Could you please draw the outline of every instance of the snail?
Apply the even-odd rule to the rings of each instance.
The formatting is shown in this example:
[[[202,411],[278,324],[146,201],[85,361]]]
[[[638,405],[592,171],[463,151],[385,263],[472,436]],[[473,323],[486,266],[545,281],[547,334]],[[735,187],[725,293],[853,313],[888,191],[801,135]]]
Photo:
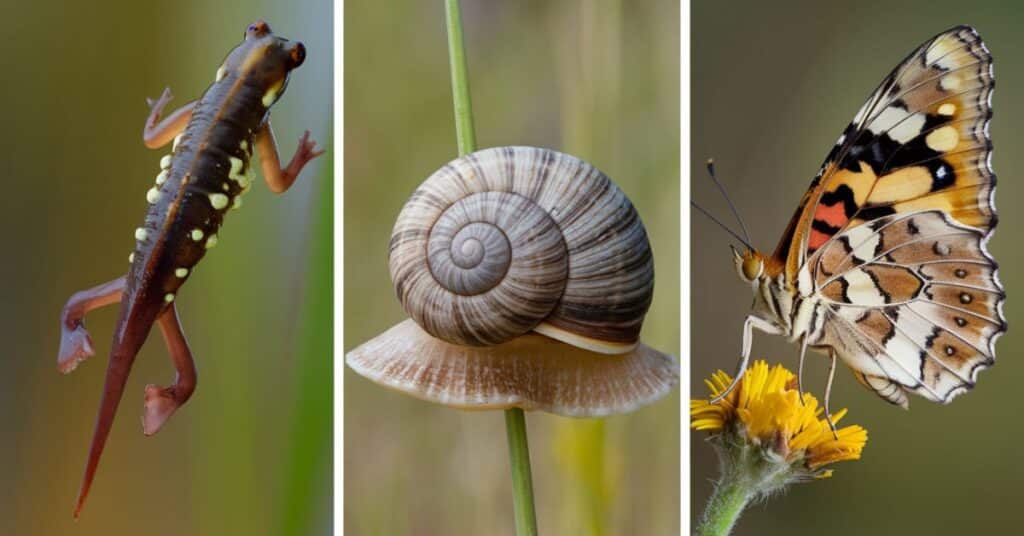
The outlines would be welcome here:
[[[578,158],[548,149],[525,147],[500,147],[476,151],[448,163],[423,182],[403,207],[390,238],[388,264],[396,294],[410,318],[348,353],[347,362],[354,371],[376,382],[433,402],[468,409],[521,407],[571,416],[599,416],[628,412],[665,395],[678,383],[678,364],[674,358],[640,343],[641,324],[653,298],[653,258],[644,225],[629,199],[604,173]]]

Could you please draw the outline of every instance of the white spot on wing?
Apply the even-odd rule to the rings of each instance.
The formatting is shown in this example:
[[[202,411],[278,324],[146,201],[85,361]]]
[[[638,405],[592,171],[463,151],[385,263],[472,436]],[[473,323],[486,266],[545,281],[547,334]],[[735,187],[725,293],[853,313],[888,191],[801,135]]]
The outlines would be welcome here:
[[[813,290],[812,280],[809,265],[805,264],[798,272],[798,290],[801,296],[810,296]]]
[[[956,147],[959,141],[959,134],[955,127],[951,126],[944,126],[929,133],[925,138],[926,145],[933,150],[940,152],[950,151]]]
[[[885,305],[885,298],[871,277],[863,270],[857,268],[847,272],[842,278],[847,284],[846,294],[851,303],[859,305],[871,305],[878,306]]]
[[[908,114],[908,111],[901,108],[891,106],[882,110],[869,125],[869,130],[876,134],[888,133],[889,137],[899,143],[906,143],[919,135],[926,121],[926,115],[919,113]]]
[[[852,252],[852,256],[858,260],[865,262],[873,260],[881,238],[879,234],[872,230],[869,226],[862,225],[850,229],[846,234],[850,247],[853,248]]]

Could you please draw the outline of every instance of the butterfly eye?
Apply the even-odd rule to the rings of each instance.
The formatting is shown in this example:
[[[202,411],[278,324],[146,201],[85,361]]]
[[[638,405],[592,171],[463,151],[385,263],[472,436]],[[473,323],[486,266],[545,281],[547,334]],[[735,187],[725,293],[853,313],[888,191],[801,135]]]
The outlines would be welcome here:
[[[756,279],[761,275],[763,268],[763,263],[759,258],[751,256],[743,258],[741,269],[743,278],[748,281],[752,281]]]

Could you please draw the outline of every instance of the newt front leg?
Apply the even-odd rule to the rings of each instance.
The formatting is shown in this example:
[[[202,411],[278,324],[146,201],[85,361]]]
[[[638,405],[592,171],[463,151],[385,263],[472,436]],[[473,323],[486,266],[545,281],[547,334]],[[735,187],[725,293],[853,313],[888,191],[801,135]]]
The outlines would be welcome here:
[[[314,158],[324,154],[324,150],[316,151],[316,142],[310,139],[310,134],[307,129],[301,137],[297,148],[287,167],[282,169],[280,165],[280,158],[276,140],[268,117],[267,120],[257,129],[255,137],[255,144],[260,154],[261,166],[266,184],[273,193],[282,193],[288,190],[294,182],[305,165]]]
[[[183,131],[191,118],[193,110],[197,101],[191,101],[173,112],[161,121],[162,111],[173,98],[168,86],[156,101],[146,98],[151,110],[144,125],[143,138],[145,146],[151,149],[155,149],[167,144],[177,135]]]

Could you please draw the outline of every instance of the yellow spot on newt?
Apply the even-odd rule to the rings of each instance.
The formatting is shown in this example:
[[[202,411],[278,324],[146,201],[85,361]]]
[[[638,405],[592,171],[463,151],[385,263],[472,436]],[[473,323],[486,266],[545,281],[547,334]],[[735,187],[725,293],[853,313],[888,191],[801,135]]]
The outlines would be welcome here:
[[[269,88],[262,98],[262,103],[265,108],[269,108],[276,100],[278,96],[278,93],[281,87],[281,83],[279,83]]]
[[[216,246],[218,241],[218,238],[216,234],[212,234],[207,240],[205,244],[205,249],[210,249]]]
[[[191,237],[193,241],[198,241],[202,239],[204,235],[203,231],[199,229],[193,229],[190,234]]]
[[[236,180],[242,170],[244,163],[241,159],[233,157],[229,157],[230,168],[229,171],[229,179]]]
[[[164,297],[164,301],[168,303],[170,303],[174,301],[175,297],[176,296],[172,293],[166,293]]]
[[[187,268],[176,268],[175,273],[176,277],[180,278],[184,278],[188,275],[189,271]]]
[[[209,194],[209,198],[210,202],[214,209],[219,210],[225,208],[228,204],[229,200],[227,196],[218,192],[213,194]]]
[[[232,207],[230,209],[235,210],[239,209],[242,205],[242,197],[243,196],[239,195],[233,199]]]

